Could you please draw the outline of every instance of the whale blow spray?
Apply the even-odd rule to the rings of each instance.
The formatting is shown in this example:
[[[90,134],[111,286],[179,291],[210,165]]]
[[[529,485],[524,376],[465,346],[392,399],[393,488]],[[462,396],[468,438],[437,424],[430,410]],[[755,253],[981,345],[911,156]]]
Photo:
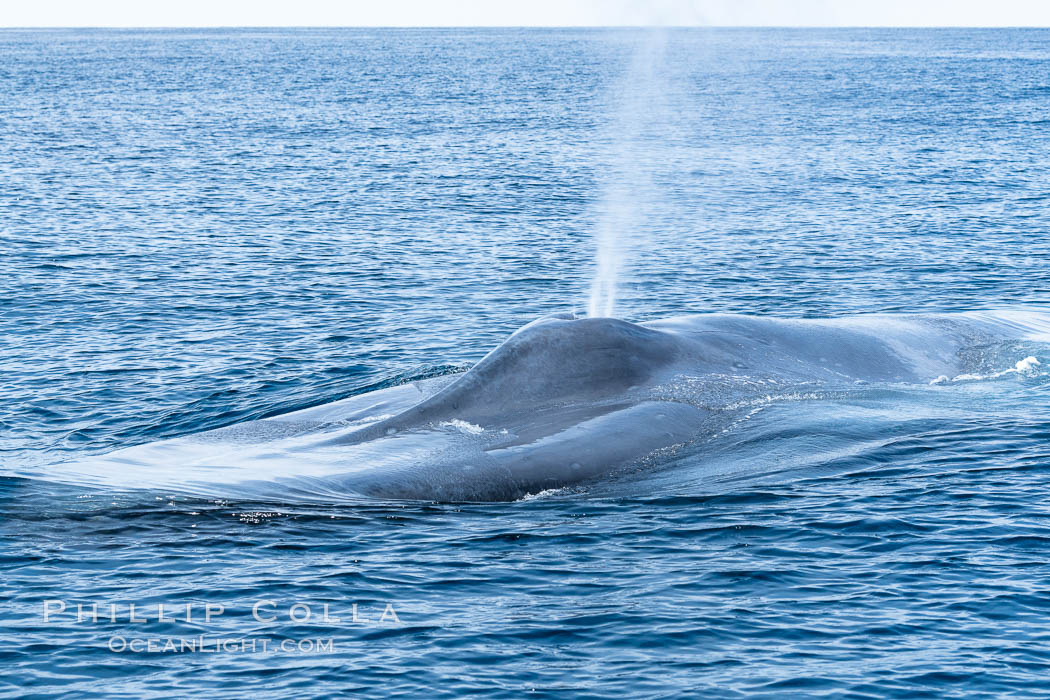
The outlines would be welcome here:
[[[647,208],[651,204],[655,148],[659,135],[652,131],[668,118],[666,79],[662,70],[666,49],[666,30],[655,28],[647,30],[639,39],[629,66],[615,91],[613,115],[609,125],[607,164],[598,211],[598,219],[595,232],[596,266],[587,308],[588,316],[614,316],[618,281],[632,248],[636,246]]]

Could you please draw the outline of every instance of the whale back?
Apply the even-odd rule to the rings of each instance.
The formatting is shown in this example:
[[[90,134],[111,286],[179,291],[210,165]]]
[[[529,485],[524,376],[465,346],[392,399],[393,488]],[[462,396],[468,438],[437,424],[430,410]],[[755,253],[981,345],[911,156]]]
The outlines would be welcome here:
[[[885,315],[816,320],[717,315],[688,316],[633,324],[608,318],[548,317],[523,327],[464,374],[423,379],[277,416],[48,466],[47,478],[70,483],[133,488],[170,488],[209,497],[267,496],[328,499],[359,496],[453,500],[501,500],[591,480],[650,459],[662,461],[700,447],[767,404],[866,391],[865,384],[911,392],[990,378],[1027,376],[1039,362],[1029,344],[1050,342],[1050,313],[1016,311],[939,315]]]
[[[541,318],[521,328],[456,381],[435,395],[398,415],[341,438],[337,442],[356,442],[424,424],[439,417],[451,416],[484,426],[491,426],[508,416],[544,406],[597,402],[621,396],[633,387],[648,383],[666,372],[680,355],[682,345],[674,334],[611,318],[576,318],[570,314]]]
[[[448,404],[463,411],[497,415],[541,402],[576,400],[591,401],[618,394],[651,380],[674,362],[680,352],[680,342],[670,334],[612,318],[588,318],[576,319],[546,318],[522,328],[484,358],[458,382],[433,401],[437,404]]]

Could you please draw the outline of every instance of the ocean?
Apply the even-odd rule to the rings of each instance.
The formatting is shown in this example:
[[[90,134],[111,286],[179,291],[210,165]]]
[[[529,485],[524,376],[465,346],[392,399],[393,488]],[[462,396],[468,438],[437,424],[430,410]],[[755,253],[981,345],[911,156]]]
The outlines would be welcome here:
[[[123,487],[56,478],[65,464],[430,380],[453,381],[524,324],[551,313],[596,311],[635,323],[688,315],[743,314],[792,323],[881,313],[901,320],[1002,314],[1039,328],[1050,301],[1050,30],[692,29],[0,30],[0,523],[0,694],[6,697],[508,697],[1046,697],[1050,651],[1050,335],[966,347],[966,374],[842,387],[774,385],[749,397],[719,428],[672,457],[644,458],[604,476],[506,501],[380,498],[282,479],[213,493],[177,484],[187,465],[163,461],[164,482],[144,478],[133,461],[112,467]]]

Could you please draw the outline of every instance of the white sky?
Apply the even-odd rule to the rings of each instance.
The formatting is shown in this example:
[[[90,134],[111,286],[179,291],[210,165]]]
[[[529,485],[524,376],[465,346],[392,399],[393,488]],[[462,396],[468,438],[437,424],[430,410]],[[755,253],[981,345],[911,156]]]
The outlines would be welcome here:
[[[567,26],[646,25],[815,26],[1050,26],[1050,0],[513,0],[285,0],[0,0],[0,27],[47,27],[96,26],[128,27],[223,26]]]

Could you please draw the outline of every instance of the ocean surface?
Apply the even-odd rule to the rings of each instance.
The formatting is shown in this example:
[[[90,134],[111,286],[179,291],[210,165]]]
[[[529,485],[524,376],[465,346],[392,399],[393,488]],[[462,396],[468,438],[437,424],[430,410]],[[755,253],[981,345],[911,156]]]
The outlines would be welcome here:
[[[0,694],[7,697],[461,697],[1046,697],[1050,650],[1050,344],[1029,338],[978,353],[979,372],[912,385],[866,385],[847,392],[773,391],[752,398],[745,416],[675,460],[647,460],[622,473],[508,502],[452,503],[333,495],[328,501],[279,487],[213,496],[175,487],[108,488],[49,478],[61,464],[464,371],[522,325],[548,313],[586,310],[596,274],[616,281],[614,316],[636,322],[688,314],[735,313],[782,319],[1001,311],[1037,318],[1050,301],[1050,30],[298,30],[0,30]]]

